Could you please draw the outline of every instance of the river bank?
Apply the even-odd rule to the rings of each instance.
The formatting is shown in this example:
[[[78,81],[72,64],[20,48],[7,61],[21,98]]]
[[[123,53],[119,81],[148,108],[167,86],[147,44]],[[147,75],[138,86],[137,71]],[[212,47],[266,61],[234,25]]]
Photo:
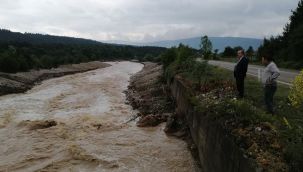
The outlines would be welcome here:
[[[166,128],[164,123],[154,127],[139,128],[134,121],[129,120],[137,113],[130,105],[125,104],[127,96],[122,92],[127,89],[130,77],[142,69],[143,65],[138,63],[124,62],[111,62],[109,67],[62,77],[45,80],[25,93],[0,96],[0,171],[25,172],[30,171],[59,172],[74,171],[72,172],[89,171],[119,172],[128,171],[171,171],[182,172],[195,171],[195,163],[185,141],[167,135],[162,131]]]
[[[92,62],[67,65],[62,65],[57,68],[50,69],[34,70],[27,72],[20,72],[15,74],[5,73],[0,72],[0,96],[13,93],[21,93],[26,91],[32,88],[35,84],[39,83],[44,80],[52,78],[59,77],[72,74],[79,73],[106,67],[111,66],[108,64],[97,61]]]
[[[134,109],[138,109],[139,113],[137,117],[140,119],[137,123],[138,127],[143,127],[156,126],[163,122],[166,122],[169,117],[171,116],[174,111],[174,107],[173,102],[169,99],[168,94],[166,94],[167,89],[161,82],[161,78],[163,73],[162,66],[155,63],[145,62],[142,70],[133,76],[131,77],[129,86],[127,92],[126,90],[127,99],[130,104]]]
[[[183,140],[187,143],[187,147],[190,152],[191,150],[191,156],[195,159],[195,163],[196,171],[201,171],[198,154],[197,148],[193,141],[187,124],[183,118],[179,116],[176,112],[176,105],[171,93],[170,89],[164,80],[163,75],[163,69],[162,65],[150,62],[143,62],[144,66],[142,70],[131,77],[129,86],[126,92],[128,103],[135,109],[139,111],[131,120],[135,120],[137,127],[155,127],[159,125],[165,126],[164,131],[166,135],[174,137],[178,139]]]

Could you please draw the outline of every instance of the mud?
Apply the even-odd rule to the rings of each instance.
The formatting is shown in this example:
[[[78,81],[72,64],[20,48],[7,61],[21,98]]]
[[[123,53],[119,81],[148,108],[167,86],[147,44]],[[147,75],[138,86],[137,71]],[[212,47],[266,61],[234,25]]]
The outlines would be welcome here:
[[[125,104],[126,98],[123,92],[127,87],[130,76],[141,70],[144,65],[128,62],[110,63],[112,66],[105,68],[43,81],[40,85],[23,94],[8,95],[0,97],[0,171],[20,171],[24,172],[31,171],[55,172],[78,171],[162,171],[196,171],[195,163],[184,141],[165,135],[164,131],[165,123],[156,127],[138,128],[135,121],[131,120],[136,113],[131,106]]]
[[[139,120],[137,124],[139,127],[143,127],[156,126],[164,122],[166,122],[169,117],[173,115],[175,107],[172,101],[169,97],[168,89],[164,83],[163,85],[162,79],[163,73],[162,66],[155,63],[146,62],[143,69],[135,75],[131,77],[130,85],[128,87],[127,95],[127,99],[132,107],[136,108],[140,112],[138,115]]]
[[[78,64],[62,65],[57,68],[48,69],[36,70],[32,70],[28,72],[20,72],[15,74],[7,73],[0,72],[0,96],[9,94],[14,93],[22,93],[30,89],[37,84],[42,81],[48,79],[62,76],[67,75],[93,70],[110,66],[109,64],[104,63],[97,61],[92,62],[82,63]]]

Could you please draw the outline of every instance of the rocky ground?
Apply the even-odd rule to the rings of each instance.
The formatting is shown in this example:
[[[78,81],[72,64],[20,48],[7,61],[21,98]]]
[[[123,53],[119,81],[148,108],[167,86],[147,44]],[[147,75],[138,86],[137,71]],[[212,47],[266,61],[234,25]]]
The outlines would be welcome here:
[[[22,72],[14,74],[4,73],[0,72],[0,96],[12,93],[19,93],[24,92],[30,89],[36,84],[44,80],[56,77],[88,71],[106,67],[111,66],[108,64],[96,61],[94,62],[82,63],[78,64],[64,65],[60,66],[57,68],[49,69],[37,70],[33,70],[29,72]]]
[[[165,131],[168,134],[183,138],[184,139],[190,138],[187,125],[176,113],[175,105],[174,100],[171,96],[170,90],[166,84],[166,82],[163,77],[163,70],[162,65],[157,64],[149,62],[145,62],[142,70],[132,77],[127,92],[126,90],[127,99],[133,108],[138,110],[140,112],[133,119],[139,118],[136,126],[143,127],[147,127],[156,126],[161,123],[166,122],[166,126]]]
[[[126,93],[127,95],[127,99],[134,109],[138,109],[139,114],[136,116],[140,118],[136,125],[140,127],[156,126],[161,123],[164,122],[173,115],[174,108],[173,101],[169,97],[169,93],[167,87],[163,83],[161,78],[163,73],[162,66],[155,63],[148,62],[144,63],[144,68],[140,72],[133,76],[131,78],[130,84]]]
[[[142,70],[135,75],[131,77],[130,83],[126,92],[128,102],[133,108],[138,110],[139,112],[133,119],[139,118],[137,125],[139,127],[151,127],[159,125],[160,123],[167,122],[164,130],[166,134],[177,137],[186,141],[188,148],[191,152],[191,154],[195,160],[195,163],[198,170],[196,171],[201,171],[197,149],[190,135],[189,129],[187,125],[176,113],[175,104],[172,97],[169,89],[165,83],[163,76],[163,70],[162,66],[155,63],[145,62]]]

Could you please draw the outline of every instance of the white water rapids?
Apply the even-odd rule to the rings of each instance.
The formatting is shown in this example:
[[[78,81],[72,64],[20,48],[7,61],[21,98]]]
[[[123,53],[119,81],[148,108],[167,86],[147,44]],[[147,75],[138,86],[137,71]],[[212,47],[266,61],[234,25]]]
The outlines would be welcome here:
[[[166,135],[163,131],[164,125],[150,128],[137,128],[135,122],[125,123],[134,113],[131,107],[125,104],[125,96],[123,92],[127,87],[130,76],[141,70],[143,65],[130,62],[111,62],[112,66],[88,72],[47,80],[24,94],[15,94],[0,97],[0,171],[20,171],[24,172],[39,171],[59,171],[92,172],[115,171],[120,172],[124,171],[157,172],[182,171],[186,172],[195,171],[195,164],[187,145],[184,141]],[[56,121],[57,125],[49,128],[39,129],[29,129],[35,125],[35,120],[43,121],[50,120]]]

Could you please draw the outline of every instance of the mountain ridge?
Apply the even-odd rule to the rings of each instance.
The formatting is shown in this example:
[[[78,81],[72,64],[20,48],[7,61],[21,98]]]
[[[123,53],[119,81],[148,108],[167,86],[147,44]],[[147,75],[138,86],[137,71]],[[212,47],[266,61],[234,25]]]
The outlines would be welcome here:
[[[263,44],[263,39],[254,38],[236,37],[209,37],[209,38],[213,45],[213,50],[217,49],[221,52],[224,51],[225,47],[229,46],[232,47],[240,46],[244,48],[244,49],[248,49],[251,45],[255,50],[259,48],[259,46]],[[174,40],[167,40],[154,42],[152,43],[144,44],[142,45],[157,46],[169,48],[174,46],[178,46],[181,43],[189,46],[193,48],[198,49],[200,48],[201,37],[193,37],[191,38],[180,39]]]
[[[84,44],[92,45],[109,44],[113,44],[119,46],[142,46],[161,47],[170,48],[174,46],[178,46],[181,43],[189,46],[196,49],[199,49],[200,42],[201,38],[199,37],[186,38],[173,40],[167,40],[152,42],[144,43],[140,43],[124,41],[99,41],[91,39],[80,38],[64,36],[60,36],[45,34],[31,33],[27,33],[15,32],[8,30],[4,29],[0,29],[0,42],[16,42],[36,44],[75,44],[86,45]],[[213,44],[213,50],[218,49],[220,53],[225,50],[223,49],[228,46],[233,47],[240,46],[247,50],[249,46],[252,46],[255,50],[259,48],[263,43],[263,39],[254,38],[236,37],[209,37],[209,38]]]

